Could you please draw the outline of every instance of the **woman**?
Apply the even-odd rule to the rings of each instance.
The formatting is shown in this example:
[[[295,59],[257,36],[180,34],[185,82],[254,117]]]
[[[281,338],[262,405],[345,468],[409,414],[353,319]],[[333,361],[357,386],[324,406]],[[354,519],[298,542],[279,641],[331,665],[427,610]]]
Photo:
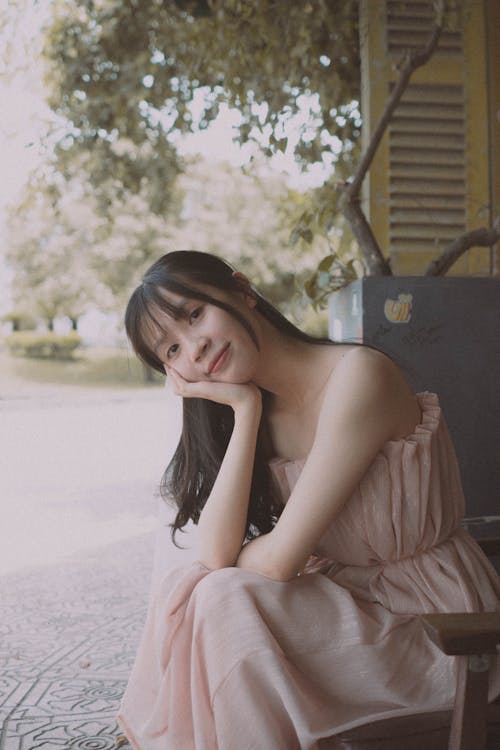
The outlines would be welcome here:
[[[136,750],[228,750],[316,748],[319,738],[380,718],[448,707],[454,692],[454,661],[439,653],[423,632],[418,616],[422,612],[496,610],[499,605],[498,579],[474,541],[459,526],[464,504],[457,463],[435,394],[413,394],[397,366],[386,355],[367,347],[319,341],[297,330],[254,290],[246,278],[215,256],[194,252],[176,252],[165,255],[151,267],[130,300],[126,315],[126,329],[138,357],[169,377],[177,394],[183,397],[184,423],[181,440],[164,479],[164,489],[178,504],[173,533],[192,519],[199,527],[198,563],[168,572],[151,604],[142,641],[118,718]],[[491,685],[492,697],[500,692],[500,676],[497,671]]]

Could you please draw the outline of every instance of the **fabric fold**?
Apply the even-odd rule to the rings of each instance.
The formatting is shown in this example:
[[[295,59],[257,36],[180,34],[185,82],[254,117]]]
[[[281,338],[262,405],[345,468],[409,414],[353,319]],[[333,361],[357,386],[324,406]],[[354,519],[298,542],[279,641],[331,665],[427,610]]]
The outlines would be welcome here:
[[[373,720],[450,707],[454,696],[455,660],[442,654],[426,636],[418,615],[427,612],[499,610],[500,590],[498,576],[470,536],[461,527],[464,499],[454,450],[435,394],[423,393],[417,396],[423,417],[411,436],[385,444],[351,497],[324,535],[301,574],[284,583],[235,567],[211,572],[199,563],[169,570],[151,601],[142,639],[118,717],[135,750],[293,750],[314,750],[319,739]],[[303,462],[274,460],[270,465],[285,503],[302,471]],[[491,673],[490,698],[500,694],[500,670],[497,663]]]

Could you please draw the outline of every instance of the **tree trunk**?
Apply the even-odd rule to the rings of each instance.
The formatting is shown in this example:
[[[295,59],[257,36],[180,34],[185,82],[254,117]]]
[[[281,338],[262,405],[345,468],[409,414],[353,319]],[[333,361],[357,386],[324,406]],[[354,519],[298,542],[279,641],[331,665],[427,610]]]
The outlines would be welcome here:
[[[368,275],[381,276],[391,276],[392,272],[389,264],[383,255],[378,244],[371,227],[359,205],[359,200],[357,196],[352,196],[347,192],[342,196],[341,203],[342,211],[362,251],[362,258]]]

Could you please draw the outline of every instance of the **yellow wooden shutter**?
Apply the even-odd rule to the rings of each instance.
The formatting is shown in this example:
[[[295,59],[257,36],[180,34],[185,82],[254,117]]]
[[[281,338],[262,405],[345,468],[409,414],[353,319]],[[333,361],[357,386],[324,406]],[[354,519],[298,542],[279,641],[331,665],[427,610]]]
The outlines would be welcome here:
[[[491,205],[489,172],[488,113],[485,21],[483,4],[469,0],[462,0],[462,24],[455,30],[443,32],[437,51],[426,66],[416,71],[395,114],[366,181],[363,205],[383,251],[390,254],[392,270],[397,274],[420,274],[445,245],[466,230],[489,224]],[[397,75],[397,64],[408,47],[423,46],[430,37],[434,19],[433,0],[361,0],[362,107],[364,144],[381,114]],[[491,253],[489,248],[473,248],[451,270],[457,274],[487,274],[491,272]]]

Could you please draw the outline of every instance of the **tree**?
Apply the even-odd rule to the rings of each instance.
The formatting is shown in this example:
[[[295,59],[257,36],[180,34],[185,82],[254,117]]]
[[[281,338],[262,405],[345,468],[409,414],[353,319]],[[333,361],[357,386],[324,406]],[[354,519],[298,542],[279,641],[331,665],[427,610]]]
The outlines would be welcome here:
[[[360,123],[358,108],[353,102],[359,90],[359,61],[357,37],[357,0],[313,0],[303,3],[290,3],[286,0],[227,0],[223,3],[204,0],[107,0],[72,3],[55,0],[53,21],[46,34],[45,55],[49,63],[50,105],[68,122],[68,132],[59,143],[57,153],[61,170],[85,168],[94,186],[105,194],[110,178],[136,193],[146,181],[151,207],[156,213],[166,210],[170,185],[177,166],[168,134],[207,127],[224,101],[241,111],[240,140],[257,139],[268,152],[289,148],[305,164],[322,158],[344,163],[348,174]],[[285,125],[303,110],[310,110],[310,117],[303,123],[295,144],[287,143]]]
[[[215,253],[231,262],[248,276],[264,294],[285,310],[290,312],[290,300],[296,291],[296,279],[307,276],[329,247],[319,236],[304,254],[304,241],[290,243],[290,225],[293,213],[303,212],[305,196],[290,191],[283,176],[273,173],[264,162],[244,171],[237,167],[196,156],[186,160],[183,172],[178,178],[172,197],[176,207],[165,218],[148,212],[146,201],[137,196],[129,196],[128,201],[113,206],[111,229],[102,235],[89,250],[88,257],[100,280],[109,289],[118,308],[123,308],[126,298],[146,267],[161,254],[176,249],[192,249]]]
[[[360,244],[364,264],[369,273],[392,273],[360,208],[359,194],[362,181],[393,112],[414,70],[432,55],[446,20],[460,5],[454,0],[436,2],[436,28],[425,50],[409,50],[400,67],[400,77],[370,145],[359,164],[357,143],[361,122],[357,101],[359,88],[358,0],[312,0],[302,3],[290,3],[285,0],[158,0],[149,4],[142,0],[103,0],[97,4],[89,0],[75,9],[63,2],[56,5],[56,20],[48,34],[47,56],[51,61],[51,80],[55,84],[52,104],[73,126],[72,142],[64,144],[68,155],[81,148],[113,150],[113,142],[127,137],[138,147],[152,143],[150,132],[168,139],[168,133],[206,127],[216,115],[221,102],[227,102],[241,111],[240,140],[256,139],[269,154],[277,150],[292,151],[304,165],[319,159],[335,163],[335,181],[324,188],[319,205],[299,218],[299,229],[304,237],[315,223],[321,231],[327,231],[341,210]],[[458,239],[428,271],[429,275],[444,272],[454,260],[474,243],[492,243],[498,234],[496,226]],[[310,114],[294,144],[287,128],[303,108]],[[122,164],[124,177],[130,165]]]
[[[264,160],[244,172],[239,168],[193,157],[178,181],[178,188],[183,197],[182,209],[177,219],[170,224],[169,247],[207,251],[220,255],[246,274],[266,296],[286,312],[290,312],[290,302],[297,291],[297,282],[309,275],[315,265],[328,249],[328,243],[319,235],[304,253],[305,241],[298,238],[295,243],[290,243],[290,226],[305,209],[307,196],[288,189],[284,176],[272,171]],[[340,244],[335,241],[335,247],[340,251]]]
[[[180,167],[170,143],[173,135],[208,127],[223,103],[237,108],[242,115],[237,135],[240,141],[256,140],[267,155],[280,151],[291,152],[304,167],[319,160],[328,165],[335,161],[337,175],[350,174],[361,122],[356,98],[359,91],[359,58],[357,24],[357,0],[320,0],[290,4],[287,0],[203,2],[129,0],[73,3],[55,1],[45,44],[51,107],[68,125],[56,149],[57,167],[68,178],[80,174],[88,175],[102,212],[112,216],[116,199],[127,206],[131,193],[143,195],[152,211],[165,216],[176,193],[174,181]],[[352,244],[350,238],[331,230],[338,222],[335,191],[331,186],[314,196],[287,195],[288,207],[279,209],[280,218],[297,225],[292,237],[296,246],[289,248],[290,230],[274,226],[264,240],[262,231],[242,226],[238,236],[234,221],[223,218],[216,229],[210,217],[219,216],[211,183],[205,201],[212,209],[203,211],[203,199],[197,207],[205,220],[200,247],[206,250],[224,248],[223,253],[249,266],[249,275],[281,305],[296,291],[293,273],[279,273],[279,267],[292,268],[304,278],[323,241],[323,252]],[[124,256],[119,263],[115,252],[114,275],[132,268]],[[176,224],[174,246],[179,246],[188,227]],[[308,246],[314,229],[317,235],[329,235],[329,243],[317,238],[313,248]],[[235,195],[234,174],[225,190]],[[261,247],[270,248],[263,265]],[[190,237],[186,246],[194,246],[199,241]],[[263,195],[268,181],[259,182]],[[241,214],[237,222],[249,223]],[[227,242],[232,231],[236,241]],[[193,195],[193,182],[187,194]],[[310,261],[299,261],[305,254]]]
[[[56,204],[54,198],[54,185],[51,191],[42,190],[35,181],[25,195],[21,205],[11,210],[8,225],[6,260],[14,272],[14,302],[24,310],[28,311],[34,316],[45,320],[49,329],[52,329],[54,317],[66,315],[75,320],[84,312],[93,296],[93,280],[83,273],[83,258],[81,252],[89,240],[93,217],[84,205],[74,200],[61,200]]]
[[[244,172],[240,168],[195,157],[188,160],[171,196],[172,210],[164,217],[150,212],[146,196],[127,193],[123,200],[115,199],[104,218],[99,213],[91,190],[81,182],[63,180],[60,175],[45,172],[30,180],[20,205],[10,215],[7,260],[15,272],[14,283],[16,302],[47,322],[50,328],[55,317],[65,315],[74,320],[91,307],[106,311],[121,311],[131,290],[146,267],[167,250],[188,248],[214,252],[231,261],[248,275],[257,287],[285,310],[290,312],[290,300],[296,291],[296,279],[308,275],[328,248],[324,240],[317,238],[306,255],[303,251],[303,239],[291,245],[289,227],[293,211],[302,213],[307,197],[288,190],[283,176],[271,172],[265,162]]]
[[[69,181],[63,180],[59,174],[42,169],[27,185],[21,203],[11,209],[9,216],[6,259],[14,273],[14,293],[16,305],[45,320],[50,330],[56,317],[65,316],[70,318],[75,329],[78,317],[93,307],[106,312],[121,309],[137,270],[149,263],[161,253],[167,231],[166,219],[151,214],[146,200],[140,195],[128,195],[126,202],[115,200],[104,218],[100,214],[95,197],[85,184],[74,179]]]

